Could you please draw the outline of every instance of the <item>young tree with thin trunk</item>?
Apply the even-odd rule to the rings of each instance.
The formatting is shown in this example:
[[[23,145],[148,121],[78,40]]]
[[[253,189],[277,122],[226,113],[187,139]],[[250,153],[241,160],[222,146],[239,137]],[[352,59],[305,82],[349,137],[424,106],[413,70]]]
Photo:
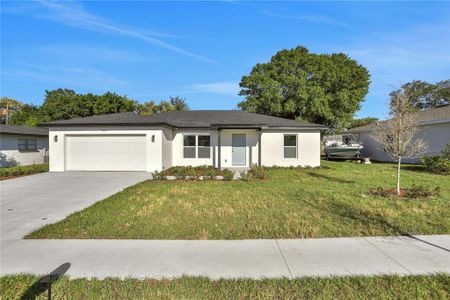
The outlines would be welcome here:
[[[416,137],[418,129],[414,115],[414,104],[412,100],[408,95],[408,91],[404,90],[400,90],[392,94],[391,93],[390,110],[391,119],[381,123],[377,126],[379,127],[375,134],[376,140],[384,146],[385,152],[393,159],[397,161],[397,194],[400,195],[400,172],[402,159],[419,157],[425,153],[427,146],[423,140]]]

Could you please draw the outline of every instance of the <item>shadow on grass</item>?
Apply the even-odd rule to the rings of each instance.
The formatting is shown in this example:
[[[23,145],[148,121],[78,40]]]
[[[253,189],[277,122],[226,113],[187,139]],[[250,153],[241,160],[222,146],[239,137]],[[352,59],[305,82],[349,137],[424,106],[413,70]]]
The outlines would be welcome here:
[[[64,263],[56,269],[47,275],[40,278],[36,281],[24,292],[20,298],[22,300],[27,300],[36,299],[47,290],[50,294],[47,299],[50,299],[51,291],[51,284],[55,282],[62,276],[67,272],[71,265],[70,263]]]
[[[343,178],[338,178],[327,175],[317,173],[313,172],[305,172],[309,175],[313,177],[328,180],[333,181],[339,183],[344,183],[351,184],[356,182],[352,180],[341,179]]]
[[[399,235],[409,235],[409,233],[403,230],[397,226],[389,222],[386,218],[381,215],[377,213],[373,214],[369,214],[363,210],[357,209],[347,204],[340,202],[329,202],[328,205],[319,205],[306,201],[303,202],[316,210],[323,211],[344,218],[353,220],[365,225],[371,224],[389,230],[392,234]]]

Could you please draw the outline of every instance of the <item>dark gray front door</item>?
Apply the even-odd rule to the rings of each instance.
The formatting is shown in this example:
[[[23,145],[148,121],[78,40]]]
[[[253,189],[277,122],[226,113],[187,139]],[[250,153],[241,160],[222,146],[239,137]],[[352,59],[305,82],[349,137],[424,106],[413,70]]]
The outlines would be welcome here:
[[[246,164],[246,135],[244,134],[232,134],[232,165],[235,166],[245,166]]]

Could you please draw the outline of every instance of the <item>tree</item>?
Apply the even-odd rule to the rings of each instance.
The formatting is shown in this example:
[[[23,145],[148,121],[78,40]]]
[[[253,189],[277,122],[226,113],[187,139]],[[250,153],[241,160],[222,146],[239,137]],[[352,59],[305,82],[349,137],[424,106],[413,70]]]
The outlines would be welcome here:
[[[377,122],[379,120],[378,118],[370,117],[365,117],[367,118],[353,119],[351,120],[347,126],[347,129],[355,128]]]
[[[60,120],[76,118],[89,116],[93,115],[92,110],[92,103],[86,103],[85,100],[87,99],[78,94],[74,91],[69,89],[55,89],[57,90],[45,91],[45,99],[41,107],[44,121]]]
[[[368,91],[369,82],[369,74],[367,69],[344,54],[312,54],[305,48],[300,46],[294,49],[280,51],[267,63],[258,63],[248,76],[243,76],[240,85],[242,89],[239,94],[247,98],[238,104],[239,108],[245,111],[265,114],[292,119],[303,120],[316,123],[325,124],[333,128],[342,128],[353,116],[356,111],[360,109],[360,105]]]
[[[186,100],[178,96],[174,97],[170,97],[169,100],[161,100],[157,106],[153,100],[138,105],[137,110],[140,114],[144,115],[148,115],[152,114],[173,111],[182,111],[189,110],[189,106],[187,105]]]
[[[13,115],[15,111],[19,110],[24,104],[21,102],[17,100],[7,97],[1,97],[0,99],[1,113],[1,123],[7,125],[11,124],[10,123],[11,116]]]
[[[39,107],[31,104],[24,104],[20,109],[15,111],[12,116],[11,120],[11,124],[14,125],[24,126],[31,127],[36,127],[42,119],[42,116]]]
[[[419,80],[415,80],[402,85],[400,90],[395,90],[390,94],[391,96],[401,90],[405,91],[411,99],[413,106],[420,110],[438,106],[442,104],[448,104],[450,101],[450,80],[443,80],[433,84],[423,81]]]
[[[96,115],[132,111],[136,111],[137,102],[133,100],[129,99],[125,96],[120,96],[114,93],[108,92],[102,95],[89,94],[78,94],[74,91],[69,89],[55,89],[57,90],[47,91],[44,102],[41,108],[44,122],[45,121],[71,119]]]
[[[97,96],[97,98],[93,105],[93,114],[96,115],[133,111],[136,109],[137,103],[136,101],[128,99],[126,96],[120,96],[114,93],[108,92],[100,96]]]
[[[173,97],[170,97],[169,101],[174,111],[184,111],[189,110],[189,107],[186,101],[187,100],[177,96]]]
[[[150,115],[156,113],[158,109],[158,107],[153,100],[145,102],[142,104],[138,104],[137,111],[142,115]]]
[[[427,148],[427,147],[423,140],[416,137],[418,127],[415,121],[414,110],[415,112],[413,98],[409,97],[408,90],[405,91],[399,91],[391,95],[390,108],[390,114],[392,118],[384,122],[380,123],[379,127],[375,134],[375,138],[379,141],[384,148],[387,154],[393,159],[397,161],[397,194],[400,195],[400,177],[401,163],[403,158],[414,158],[424,154]]]

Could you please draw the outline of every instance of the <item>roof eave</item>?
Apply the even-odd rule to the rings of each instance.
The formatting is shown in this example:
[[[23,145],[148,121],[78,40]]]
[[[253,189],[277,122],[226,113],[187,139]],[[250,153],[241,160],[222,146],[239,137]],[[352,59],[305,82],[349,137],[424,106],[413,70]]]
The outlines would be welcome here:
[[[27,136],[48,136],[48,133],[24,133],[20,132],[22,133],[16,132],[0,132],[0,134],[16,135]]]
[[[38,127],[50,128],[61,127],[77,127],[104,126],[112,126],[116,127],[123,126],[133,126],[137,127],[141,126],[152,127],[174,127],[164,122],[159,122],[157,123],[60,123],[62,124],[54,123],[42,123],[38,124]]]

